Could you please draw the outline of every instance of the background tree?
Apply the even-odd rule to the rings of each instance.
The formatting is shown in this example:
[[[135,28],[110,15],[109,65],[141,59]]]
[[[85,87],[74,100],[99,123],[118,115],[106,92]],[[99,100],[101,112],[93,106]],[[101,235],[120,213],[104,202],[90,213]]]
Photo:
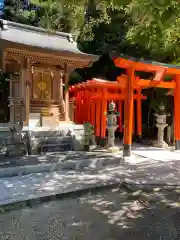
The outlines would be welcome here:
[[[126,38],[130,43],[135,44],[145,49],[149,52],[149,57],[158,60],[163,61],[170,62],[178,58],[179,54],[179,47],[180,21],[180,5],[178,1],[174,0],[133,0],[126,6],[126,11],[128,15],[131,19],[131,23],[134,23],[128,25],[128,30]]]
[[[113,50],[116,50],[127,55],[132,56],[151,59],[178,64],[180,53],[179,41],[180,39],[180,3],[176,0],[67,0],[31,0],[29,5],[25,6],[23,0],[5,0],[5,11],[4,18],[12,21],[24,23],[49,29],[73,33],[77,37],[78,46],[81,50],[88,53],[101,55],[100,60],[92,65],[90,68],[78,69],[72,75],[70,80],[72,84],[96,77],[102,78],[110,80],[114,80],[123,70],[115,67],[108,54]],[[166,94],[159,90],[154,90],[152,95],[149,89],[147,93],[149,103],[146,107],[150,113],[158,101],[157,99],[167,102]]]

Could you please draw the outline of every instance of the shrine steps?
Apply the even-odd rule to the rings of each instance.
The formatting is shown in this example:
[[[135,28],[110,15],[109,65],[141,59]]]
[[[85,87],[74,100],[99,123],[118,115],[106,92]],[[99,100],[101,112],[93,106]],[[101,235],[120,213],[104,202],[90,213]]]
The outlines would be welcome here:
[[[73,140],[72,136],[57,136],[55,137],[49,137],[45,138],[41,144],[41,148],[40,151],[41,153],[50,152],[68,151],[74,151]]]
[[[59,104],[51,103],[53,104],[41,102],[40,101],[38,102],[31,102],[30,107],[30,113],[39,113],[43,116],[55,116],[59,117],[60,115],[60,106]]]

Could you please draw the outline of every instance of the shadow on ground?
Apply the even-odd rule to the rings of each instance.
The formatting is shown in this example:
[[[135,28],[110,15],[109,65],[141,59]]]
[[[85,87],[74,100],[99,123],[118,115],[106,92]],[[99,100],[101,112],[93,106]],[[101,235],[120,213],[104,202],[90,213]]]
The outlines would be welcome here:
[[[121,183],[124,181],[130,182],[134,182],[137,184],[162,186],[164,185],[179,186],[180,172],[180,165],[179,161],[173,161],[165,162],[148,160],[142,157],[140,162],[138,156],[138,161],[134,160],[136,162],[123,163],[118,167],[105,168],[100,170],[95,169],[90,171],[59,171],[57,172],[52,170],[51,172],[47,173],[34,173],[22,176],[18,176],[14,177],[4,178],[0,180],[0,189],[1,193],[0,202],[8,201],[12,200],[13,201],[29,199],[44,196],[64,193],[78,190],[84,188],[88,189],[97,185],[104,185],[116,183]]]
[[[180,194],[178,189],[164,190],[155,188],[150,191],[140,190],[133,191],[128,188],[114,188],[109,190],[103,191],[96,193],[90,193],[83,196],[76,196],[37,205],[31,207],[0,214],[0,239],[6,239],[10,240],[15,239],[21,240],[25,239],[38,240],[44,239],[81,240],[116,240],[120,239],[135,240],[152,240],[168,239],[175,240],[179,239],[180,230],[179,226],[180,220],[179,198]]]
[[[99,151],[88,152],[78,151],[68,151],[66,152],[60,152],[48,153],[40,155],[19,156],[17,157],[7,157],[1,156],[0,167],[1,168],[13,167],[22,166],[33,165],[50,163],[54,164],[59,163],[64,163],[70,160],[71,161],[79,161],[83,160],[86,161],[93,160],[97,159],[99,161],[107,159],[109,161],[114,159],[114,156],[111,154]]]

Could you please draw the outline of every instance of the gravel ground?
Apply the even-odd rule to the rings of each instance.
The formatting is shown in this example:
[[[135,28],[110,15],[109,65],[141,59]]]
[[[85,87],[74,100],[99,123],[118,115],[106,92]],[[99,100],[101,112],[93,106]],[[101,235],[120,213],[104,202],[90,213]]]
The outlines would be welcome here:
[[[180,240],[179,234],[180,222],[179,198],[180,194],[178,190],[164,190],[154,189],[154,191],[142,192],[138,190],[134,191],[119,189],[112,189],[89,194],[79,197],[70,198],[65,198],[51,202],[45,203],[37,204],[30,208],[26,208],[0,213],[0,240],[76,240],[113,240],[117,239],[136,240]]]

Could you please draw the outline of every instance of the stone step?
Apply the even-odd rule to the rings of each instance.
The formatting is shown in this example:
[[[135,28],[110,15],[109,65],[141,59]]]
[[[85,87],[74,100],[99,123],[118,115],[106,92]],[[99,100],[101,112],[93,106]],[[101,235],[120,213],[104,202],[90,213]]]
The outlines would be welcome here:
[[[66,136],[67,132],[57,131],[59,130],[55,130],[51,131],[47,131],[31,132],[30,135],[30,144],[32,147],[35,143],[37,146],[37,150],[36,148],[35,153],[42,152],[50,152],[65,151],[69,151],[73,150],[73,140],[71,136]]]
[[[72,137],[70,136],[65,136],[61,137],[60,136],[56,137],[47,137],[47,138],[43,140],[43,144],[56,144],[67,143],[72,142]]]
[[[53,129],[52,130],[50,129],[46,130],[42,129],[43,130],[36,131],[30,130],[29,133],[31,137],[35,137],[37,138],[42,137],[46,138],[45,137],[49,138],[52,137],[65,137],[67,133],[68,129],[57,129],[59,130]]]
[[[42,103],[43,104],[39,104],[40,103],[36,104],[31,104],[30,108],[30,112],[33,113],[40,113],[44,116],[50,116],[53,112],[53,115],[55,115],[59,116],[60,114],[60,106],[56,104],[51,105],[49,106]]]
[[[61,137],[48,137],[42,141],[41,148],[41,152],[50,152],[65,151],[69,151],[73,150],[73,140],[71,136],[63,136]]]
[[[45,153],[48,152],[54,152],[69,151],[73,151],[73,142],[65,142],[67,143],[52,144],[43,144],[41,147],[41,152]]]
[[[60,107],[59,104],[50,105],[40,104],[31,104],[31,107],[35,107],[33,108],[37,107],[38,109],[38,107],[47,108],[59,108]]]

